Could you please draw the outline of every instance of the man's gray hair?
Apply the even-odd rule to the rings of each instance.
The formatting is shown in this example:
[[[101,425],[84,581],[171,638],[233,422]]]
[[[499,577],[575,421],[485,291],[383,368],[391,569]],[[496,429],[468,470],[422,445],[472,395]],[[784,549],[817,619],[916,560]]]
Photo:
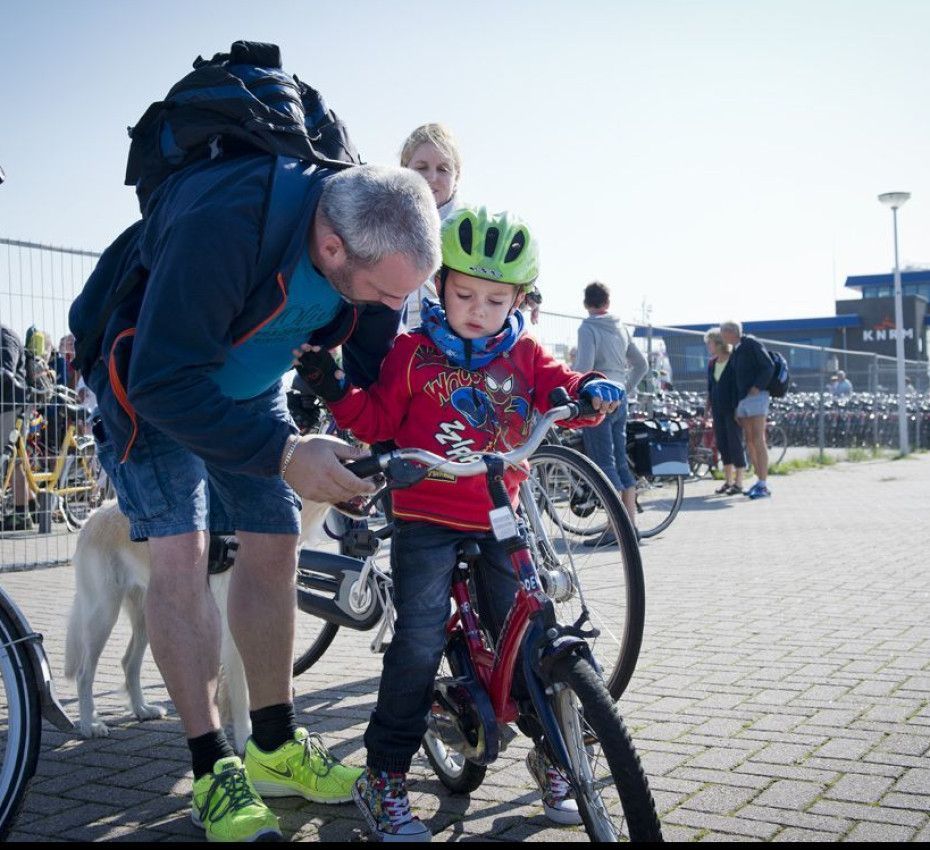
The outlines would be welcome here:
[[[739,336],[742,336],[742,327],[741,323],[730,320],[721,323],[720,328],[720,332],[726,332],[728,331],[734,333]]]
[[[393,166],[365,165],[349,168],[336,174],[327,181],[320,199],[318,210],[343,242],[350,258],[369,266],[396,252],[407,256],[427,279],[441,264],[440,235],[440,220],[434,198],[425,180],[413,170]]]

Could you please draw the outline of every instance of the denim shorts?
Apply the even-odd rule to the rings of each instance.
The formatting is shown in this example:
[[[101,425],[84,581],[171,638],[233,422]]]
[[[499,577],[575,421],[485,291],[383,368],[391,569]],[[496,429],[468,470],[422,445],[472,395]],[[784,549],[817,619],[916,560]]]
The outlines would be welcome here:
[[[739,402],[735,414],[737,419],[760,416],[766,416],[769,410],[770,396],[768,391],[761,391],[755,395],[748,395]]]
[[[151,537],[165,537],[206,530],[220,533],[245,532],[295,535],[300,532],[300,498],[280,476],[263,477],[221,470],[207,463],[174,440],[147,423],[140,422],[137,437],[127,460],[119,464],[113,445],[107,440],[98,440],[97,450],[100,461],[115,486],[121,511],[129,518],[131,540],[141,541]],[[291,422],[283,392],[274,389],[253,399],[239,402],[257,416],[270,416]]]

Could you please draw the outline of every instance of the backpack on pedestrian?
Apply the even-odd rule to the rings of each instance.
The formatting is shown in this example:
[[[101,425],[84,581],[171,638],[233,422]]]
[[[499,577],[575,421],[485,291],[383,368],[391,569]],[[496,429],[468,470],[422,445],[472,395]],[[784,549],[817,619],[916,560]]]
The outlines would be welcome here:
[[[786,395],[790,381],[790,374],[787,362],[783,356],[777,351],[768,351],[766,348],[766,353],[773,364],[774,368],[773,375],[766,389],[772,398],[781,398]]]
[[[135,186],[144,221],[152,194],[164,181],[194,163],[259,153],[287,157],[337,170],[362,162],[344,123],[328,108],[319,92],[283,70],[278,45],[237,40],[228,53],[217,53],[209,61],[198,56],[191,71],[174,85],[163,100],[151,104],[129,133],[131,140],[125,183]],[[83,327],[70,322],[75,338],[75,364],[82,374],[89,374],[100,355],[103,334],[114,311],[132,298],[140,299],[149,272],[139,263],[139,243],[143,220],[132,225],[107,248],[71,308],[71,317],[95,315],[94,321]]]

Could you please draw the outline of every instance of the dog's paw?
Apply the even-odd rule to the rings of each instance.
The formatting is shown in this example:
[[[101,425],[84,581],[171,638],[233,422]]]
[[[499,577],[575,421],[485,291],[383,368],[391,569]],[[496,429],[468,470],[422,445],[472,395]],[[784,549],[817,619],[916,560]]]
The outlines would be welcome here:
[[[81,736],[88,739],[109,737],[110,733],[109,727],[101,721],[96,721],[88,722],[80,721],[76,726],[77,730]]]
[[[138,706],[134,707],[134,713],[138,720],[142,721],[160,719],[166,716],[166,709],[160,706],[147,704],[143,703]]]

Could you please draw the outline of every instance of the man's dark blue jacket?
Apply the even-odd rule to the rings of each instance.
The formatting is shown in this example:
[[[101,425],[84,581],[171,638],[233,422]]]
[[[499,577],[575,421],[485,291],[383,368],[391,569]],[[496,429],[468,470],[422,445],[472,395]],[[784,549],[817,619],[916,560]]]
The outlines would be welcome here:
[[[222,365],[228,352],[274,318],[287,305],[289,279],[308,244],[308,233],[323,187],[333,173],[289,159],[260,155],[192,166],[165,181],[152,195],[142,219],[114,243],[101,258],[84,291],[91,291],[95,275],[119,275],[135,265],[149,272],[144,287],[120,305],[107,324],[100,355],[87,380],[97,399],[106,434],[122,460],[139,450],[139,420],[148,422],[209,462],[227,470],[263,476],[277,475],[289,428],[284,422],[254,418],[221,392],[208,374]],[[306,328],[313,342],[330,348],[343,343],[346,369],[353,382],[365,387],[373,381],[396,332],[400,313],[383,308],[357,309],[348,303],[325,328]],[[78,340],[96,321],[102,305],[80,296],[72,306],[69,322]]]
[[[735,371],[736,393],[739,402],[748,395],[750,389],[754,386],[760,390],[766,390],[774,374],[774,365],[761,343],[752,335],[742,335],[738,346],[734,350],[730,358]]]

